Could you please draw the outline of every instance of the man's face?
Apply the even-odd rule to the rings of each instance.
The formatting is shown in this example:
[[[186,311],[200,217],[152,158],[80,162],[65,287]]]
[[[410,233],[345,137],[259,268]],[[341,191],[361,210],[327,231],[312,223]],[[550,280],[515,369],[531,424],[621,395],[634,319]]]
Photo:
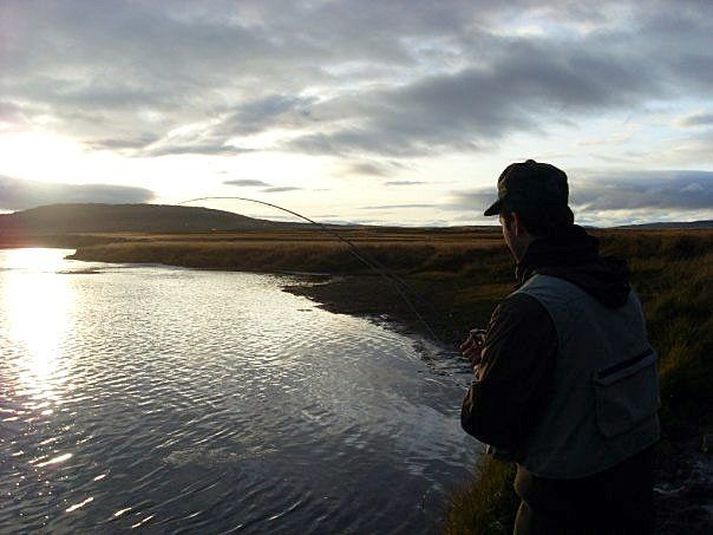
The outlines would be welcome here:
[[[523,258],[529,245],[534,239],[524,228],[520,222],[518,213],[511,213],[505,217],[501,214],[499,218],[502,229],[503,237],[506,244],[516,262],[520,262]]]
[[[515,241],[514,222],[513,218],[507,219],[500,213],[499,219],[502,229],[503,238],[508,248],[511,252],[515,258],[517,258],[516,251],[514,245]]]

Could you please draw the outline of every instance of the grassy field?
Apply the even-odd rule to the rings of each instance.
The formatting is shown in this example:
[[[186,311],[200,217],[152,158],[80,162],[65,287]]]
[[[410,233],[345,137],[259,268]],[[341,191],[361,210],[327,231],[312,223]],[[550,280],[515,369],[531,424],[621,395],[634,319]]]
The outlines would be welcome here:
[[[659,448],[660,479],[669,477],[673,460],[700,447],[701,437],[713,429],[713,286],[713,230],[612,230],[594,232],[601,240],[603,252],[628,259],[634,285],[641,297],[646,313],[652,342],[658,351],[662,398],[663,440]],[[149,262],[202,268],[259,271],[313,272],[344,275],[327,284],[292,289],[318,300],[338,311],[365,314],[387,314],[415,330],[424,329],[389,283],[356,258],[348,246],[323,233],[307,229],[295,231],[156,235],[129,234],[79,237],[88,245],[77,250],[76,259],[122,262]],[[513,265],[497,230],[484,228],[460,229],[350,229],[339,234],[356,244],[358,250],[407,282],[414,301],[440,339],[455,346],[471,327],[485,325],[495,304],[512,290]],[[445,533],[510,533],[516,500],[511,489],[512,467],[484,458],[475,469],[473,483],[454,493],[443,524]],[[666,522],[679,528],[686,525],[686,518]]]

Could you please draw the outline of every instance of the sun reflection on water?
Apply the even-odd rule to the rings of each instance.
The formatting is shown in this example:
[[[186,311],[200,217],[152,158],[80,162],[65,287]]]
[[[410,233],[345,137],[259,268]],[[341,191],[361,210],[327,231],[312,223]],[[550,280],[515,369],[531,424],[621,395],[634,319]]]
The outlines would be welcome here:
[[[66,276],[55,273],[63,264],[63,251],[44,249],[18,249],[3,252],[4,260],[3,265],[10,269],[5,275],[1,296],[0,313],[6,316],[7,337],[19,356],[13,363],[17,374],[15,387],[19,392],[30,396],[36,400],[59,400],[59,387],[66,380],[68,369],[62,351],[64,341],[70,333],[70,318],[74,303],[74,298],[70,280]]]

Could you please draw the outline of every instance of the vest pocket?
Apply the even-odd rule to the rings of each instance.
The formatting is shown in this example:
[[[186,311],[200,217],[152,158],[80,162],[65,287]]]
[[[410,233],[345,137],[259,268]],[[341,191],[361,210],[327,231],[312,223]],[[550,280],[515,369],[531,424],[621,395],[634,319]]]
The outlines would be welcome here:
[[[593,379],[596,404],[596,416],[599,429],[604,436],[608,438],[622,434],[634,428],[654,414],[660,406],[656,368],[656,352],[651,348],[645,353],[596,372]]]

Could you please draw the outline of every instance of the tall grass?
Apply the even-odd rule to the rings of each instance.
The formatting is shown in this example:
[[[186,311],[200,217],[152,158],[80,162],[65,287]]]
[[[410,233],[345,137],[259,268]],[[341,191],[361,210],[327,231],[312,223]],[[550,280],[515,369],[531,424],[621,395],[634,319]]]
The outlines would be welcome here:
[[[514,466],[497,460],[489,456],[481,458],[476,467],[475,482],[461,487],[451,493],[448,513],[443,524],[443,533],[449,535],[459,535],[473,533],[493,535],[503,535],[512,533],[514,517],[514,512],[520,502],[511,485],[515,471]]]
[[[262,271],[292,271],[355,274],[369,273],[370,269],[347,245],[327,235],[313,231],[281,232],[274,233],[258,232],[235,234],[160,235],[154,236],[121,235],[121,241],[80,247],[74,257],[83,260],[100,260],[114,262],[145,262],[203,268]],[[463,233],[453,233],[421,231],[376,232],[350,231],[339,235],[353,242],[359,254],[397,273],[454,272],[471,264],[485,252],[503,246],[493,232],[485,232],[476,240],[468,240]]]

